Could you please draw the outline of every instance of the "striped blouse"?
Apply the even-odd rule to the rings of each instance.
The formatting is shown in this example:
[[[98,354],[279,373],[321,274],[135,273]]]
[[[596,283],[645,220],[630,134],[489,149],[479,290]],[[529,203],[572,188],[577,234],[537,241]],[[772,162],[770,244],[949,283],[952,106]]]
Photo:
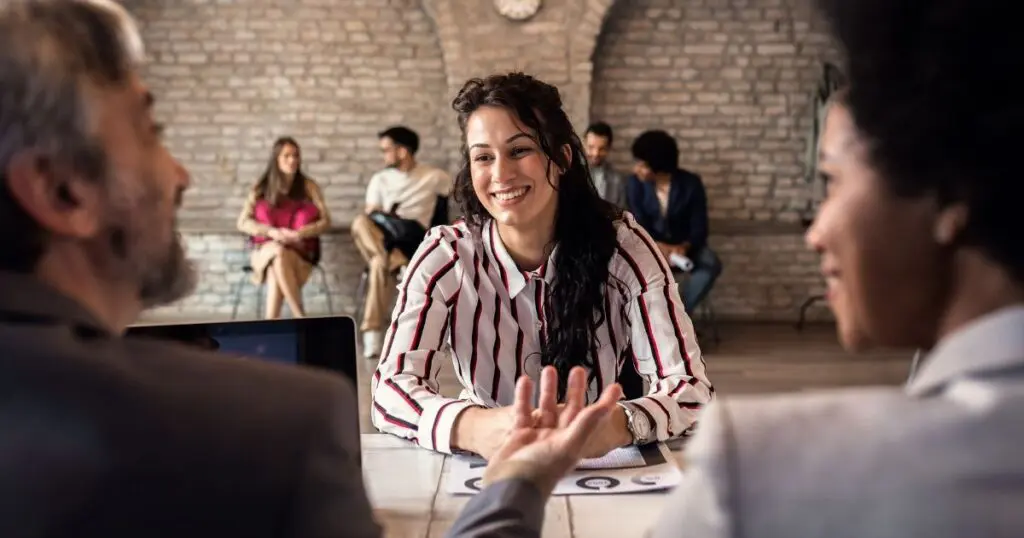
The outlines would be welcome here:
[[[412,259],[402,284],[379,364],[372,381],[372,422],[380,431],[415,440],[422,447],[451,454],[451,430],[458,414],[469,406],[497,407],[513,404],[515,381],[524,374],[537,378],[541,369],[539,355],[547,332],[543,297],[552,282],[557,247],[543,266],[529,273],[520,270],[504,247],[491,220],[475,235],[464,222],[432,229]],[[691,322],[683,307],[673,275],[650,236],[628,214],[616,226],[619,246],[609,265],[610,278],[605,290],[605,323],[598,329],[593,374],[587,398],[594,402],[606,384],[616,379],[626,360],[630,360],[649,385],[648,395],[634,400],[652,420],[659,441],[683,434],[695,424],[700,407],[710,402],[713,392]],[[436,376],[447,355],[451,357],[456,375],[464,389],[457,400],[440,395]]]

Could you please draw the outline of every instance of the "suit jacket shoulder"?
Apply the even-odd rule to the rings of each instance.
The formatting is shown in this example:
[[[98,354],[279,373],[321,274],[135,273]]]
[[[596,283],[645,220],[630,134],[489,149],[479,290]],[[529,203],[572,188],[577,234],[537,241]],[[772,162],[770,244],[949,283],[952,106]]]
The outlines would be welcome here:
[[[730,505],[738,536],[800,537],[805,536],[1016,536],[1024,529],[1024,515],[1007,507],[1008,501],[1024,502],[1024,486],[1006,488],[997,476],[1024,476],[1024,458],[1013,455],[1023,438],[1018,432],[1024,432],[1024,393],[983,409],[951,394],[933,398],[912,398],[897,387],[853,389],[724,401],[729,423],[721,432],[722,454],[730,456],[718,475],[721,483],[735,485]]]
[[[208,353],[177,345],[83,334],[64,325],[0,325],[0,392],[16,404],[0,404],[0,420],[8,433],[21,430],[25,450],[15,454],[33,461],[5,461],[5,485],[20,488],[17,497],[14,520],[0,517],[0,528],[44,520],[49,527],[41,535],[67,536],[216,534],[220,536],[318,536],[331,529],[337,536],[376,536],[380,531],[372,519],[359,468],[357,403],[352,385],[339,377],[247,359]],[[9,422],[11,416],[32,417],[39,426]],[[39,486],[28,491],[17,485],[31,482]]]

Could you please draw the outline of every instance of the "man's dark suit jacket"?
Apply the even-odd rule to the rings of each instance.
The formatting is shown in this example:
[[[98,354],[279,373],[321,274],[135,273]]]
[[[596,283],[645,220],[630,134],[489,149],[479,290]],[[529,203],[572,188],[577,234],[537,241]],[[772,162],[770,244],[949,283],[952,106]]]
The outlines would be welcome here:
[[[356,396],[347,380],[326,374],[251,360],[229,358],[170,344],[128,340],[107,334],[84,308],[30,277],[0,273],[0,538],[119,537],[377,537],[382,533],[373,519],[358,462]]]
[[[640,181],[634,174],[627,179],[627,200],[628,210],[632,213],[639,224],[650,234],[655,241],[676,245],[689,242],[694,256],[707,244],[708,234],[708,217],[707,196],[701,177],[680,167],[672,176],[666,213],[662,215],[654,183]]]

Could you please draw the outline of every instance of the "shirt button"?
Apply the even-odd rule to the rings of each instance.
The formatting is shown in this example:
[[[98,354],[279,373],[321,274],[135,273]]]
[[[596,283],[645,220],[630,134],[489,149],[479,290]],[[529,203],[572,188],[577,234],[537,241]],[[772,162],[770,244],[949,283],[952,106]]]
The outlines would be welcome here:
[[[541,330],[543,328],[543,324],[541,321],[537,321],[535,324],[537,330]]]

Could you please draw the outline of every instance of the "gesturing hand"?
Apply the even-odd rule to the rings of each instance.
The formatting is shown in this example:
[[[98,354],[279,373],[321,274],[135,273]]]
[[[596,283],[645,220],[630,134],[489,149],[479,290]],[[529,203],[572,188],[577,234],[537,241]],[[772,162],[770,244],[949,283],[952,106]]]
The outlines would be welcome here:
[[[542,371],[539,407],[535,410],[532,403],[533,386],[529,376],[522,376],[517,383],[514,405],[515,423],[507,439],[490,459],[484,477],[485,484],[509,478],[529,479],[546,495],[550,494],[558,480],[575,467],[586,450],[588,442],[598,426],[616,406],[621,396],[621,388],[616,384],[608,386],[596,403],[586,407],[586,371],[578,366],[569,373],[564,406],[557,403],[557,372],[549,365]]]

